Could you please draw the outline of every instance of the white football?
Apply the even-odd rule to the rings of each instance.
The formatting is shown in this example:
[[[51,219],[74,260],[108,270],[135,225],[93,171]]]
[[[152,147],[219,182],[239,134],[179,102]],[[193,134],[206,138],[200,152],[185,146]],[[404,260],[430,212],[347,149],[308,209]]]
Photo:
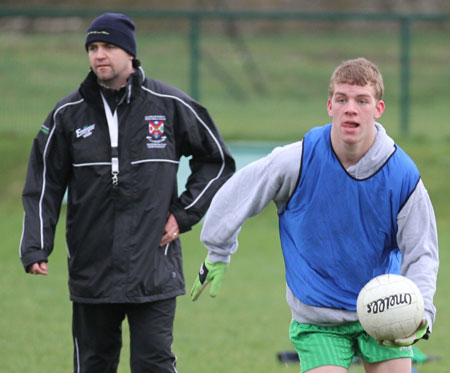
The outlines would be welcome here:
[[[374,278],[363,287],[360,292],[357,301],[357,312],[360,323],[366,332],[377,340],[394,340],[400,338],[406,338],[415,332],[424,317],[424,301],[419,289],[414,282],[403,276],[392,274],[384,274]]]

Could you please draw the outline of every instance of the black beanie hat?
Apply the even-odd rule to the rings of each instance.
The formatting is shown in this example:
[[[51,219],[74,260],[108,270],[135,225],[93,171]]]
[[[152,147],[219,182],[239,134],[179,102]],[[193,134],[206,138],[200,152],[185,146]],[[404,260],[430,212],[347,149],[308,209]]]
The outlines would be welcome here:
[[[136,57],[135,25],[132,20],[123,14],[113,13],[105,13],[96,18],[89,27],[86,36],[85,48],[88,50],[88,45],[93,42],[103,42],[112,44],[118,46],[134,57]]]

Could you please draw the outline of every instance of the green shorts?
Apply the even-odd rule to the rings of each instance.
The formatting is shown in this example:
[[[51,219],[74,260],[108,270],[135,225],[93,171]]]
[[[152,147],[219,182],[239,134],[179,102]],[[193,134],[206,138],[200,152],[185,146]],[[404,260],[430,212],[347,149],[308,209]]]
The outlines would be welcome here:
[[[375,339],[367,334],[363,329],[359,322],[350,322],[335,326],[321,326],[304,323],[299,323],[294,320],[291,323],[289,332],[291,340],[299,356],[302,373],[308,370],[325,365],[334,365],[349,368],[354,356],[362,357],[366,363],[372,363],[399,358],[412,358],[413,354],[411,346],[399,348],[395,348],[380,346]]]

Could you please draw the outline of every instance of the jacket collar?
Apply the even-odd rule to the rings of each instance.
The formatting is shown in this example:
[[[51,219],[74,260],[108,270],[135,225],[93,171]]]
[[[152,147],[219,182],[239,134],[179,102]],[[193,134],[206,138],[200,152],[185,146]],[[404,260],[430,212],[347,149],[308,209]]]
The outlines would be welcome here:
[[[97,80],[97,77],[94,72],[90,70],[87,76],[80,86],[79,91],[81,95],[86,101],[88,103],[97,106],[102,106],[102,100],[100,94],[100,86]],[[133,61],[133,72],[130,76],[127,81],[126,90],[126,99],[123,101],[128,104],[133,98],[139,94],[140,90],[136,88],[141,86],[144,82],[146,78],[145,73],[141,65],[139,60],[135,59]]]

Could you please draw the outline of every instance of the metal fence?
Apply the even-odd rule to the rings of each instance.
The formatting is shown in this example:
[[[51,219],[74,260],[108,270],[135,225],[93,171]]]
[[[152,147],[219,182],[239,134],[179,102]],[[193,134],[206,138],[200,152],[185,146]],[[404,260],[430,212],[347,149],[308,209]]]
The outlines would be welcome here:
[[[319,22],[323,25],[361,23],[375,23],[383,25],[384,21],[398,26],[392,30],[391,37],[398,40],[398,63],[399,69],[398,78],[400,126],[402,134],[408,134],[410,125],[411,79],[412,50],[411,39],[411,29],[413,25],[425,22],[432,25],[441,24],[448,28],[450,21],[450,14],[422,14],[362,13],[312,13],[290,12],[265,12],[249,11],[245,12],[225,11],[183,11],[116,9],[113,11],[125,13],[134,19],[168,20],[174,22],[183,21],[187,26],[185,38],[189,52],[189,66],[187,70],[188,78],[188,91],[196,99],[201,99],[201,66],[204,55],[202,47],[202,41],[207,30],[212,30],[205,25],[212,21],[221,21],[225,22],[240,21],[245,23],[263,21],[267,23],[292,22],[299,24],[310,22]],[[49,17],[80,17],[90,19],[105,11],[97,9],[37,9],[32,8],[24,9],[0,9],[0,17],[26,17],[30,18]]]

